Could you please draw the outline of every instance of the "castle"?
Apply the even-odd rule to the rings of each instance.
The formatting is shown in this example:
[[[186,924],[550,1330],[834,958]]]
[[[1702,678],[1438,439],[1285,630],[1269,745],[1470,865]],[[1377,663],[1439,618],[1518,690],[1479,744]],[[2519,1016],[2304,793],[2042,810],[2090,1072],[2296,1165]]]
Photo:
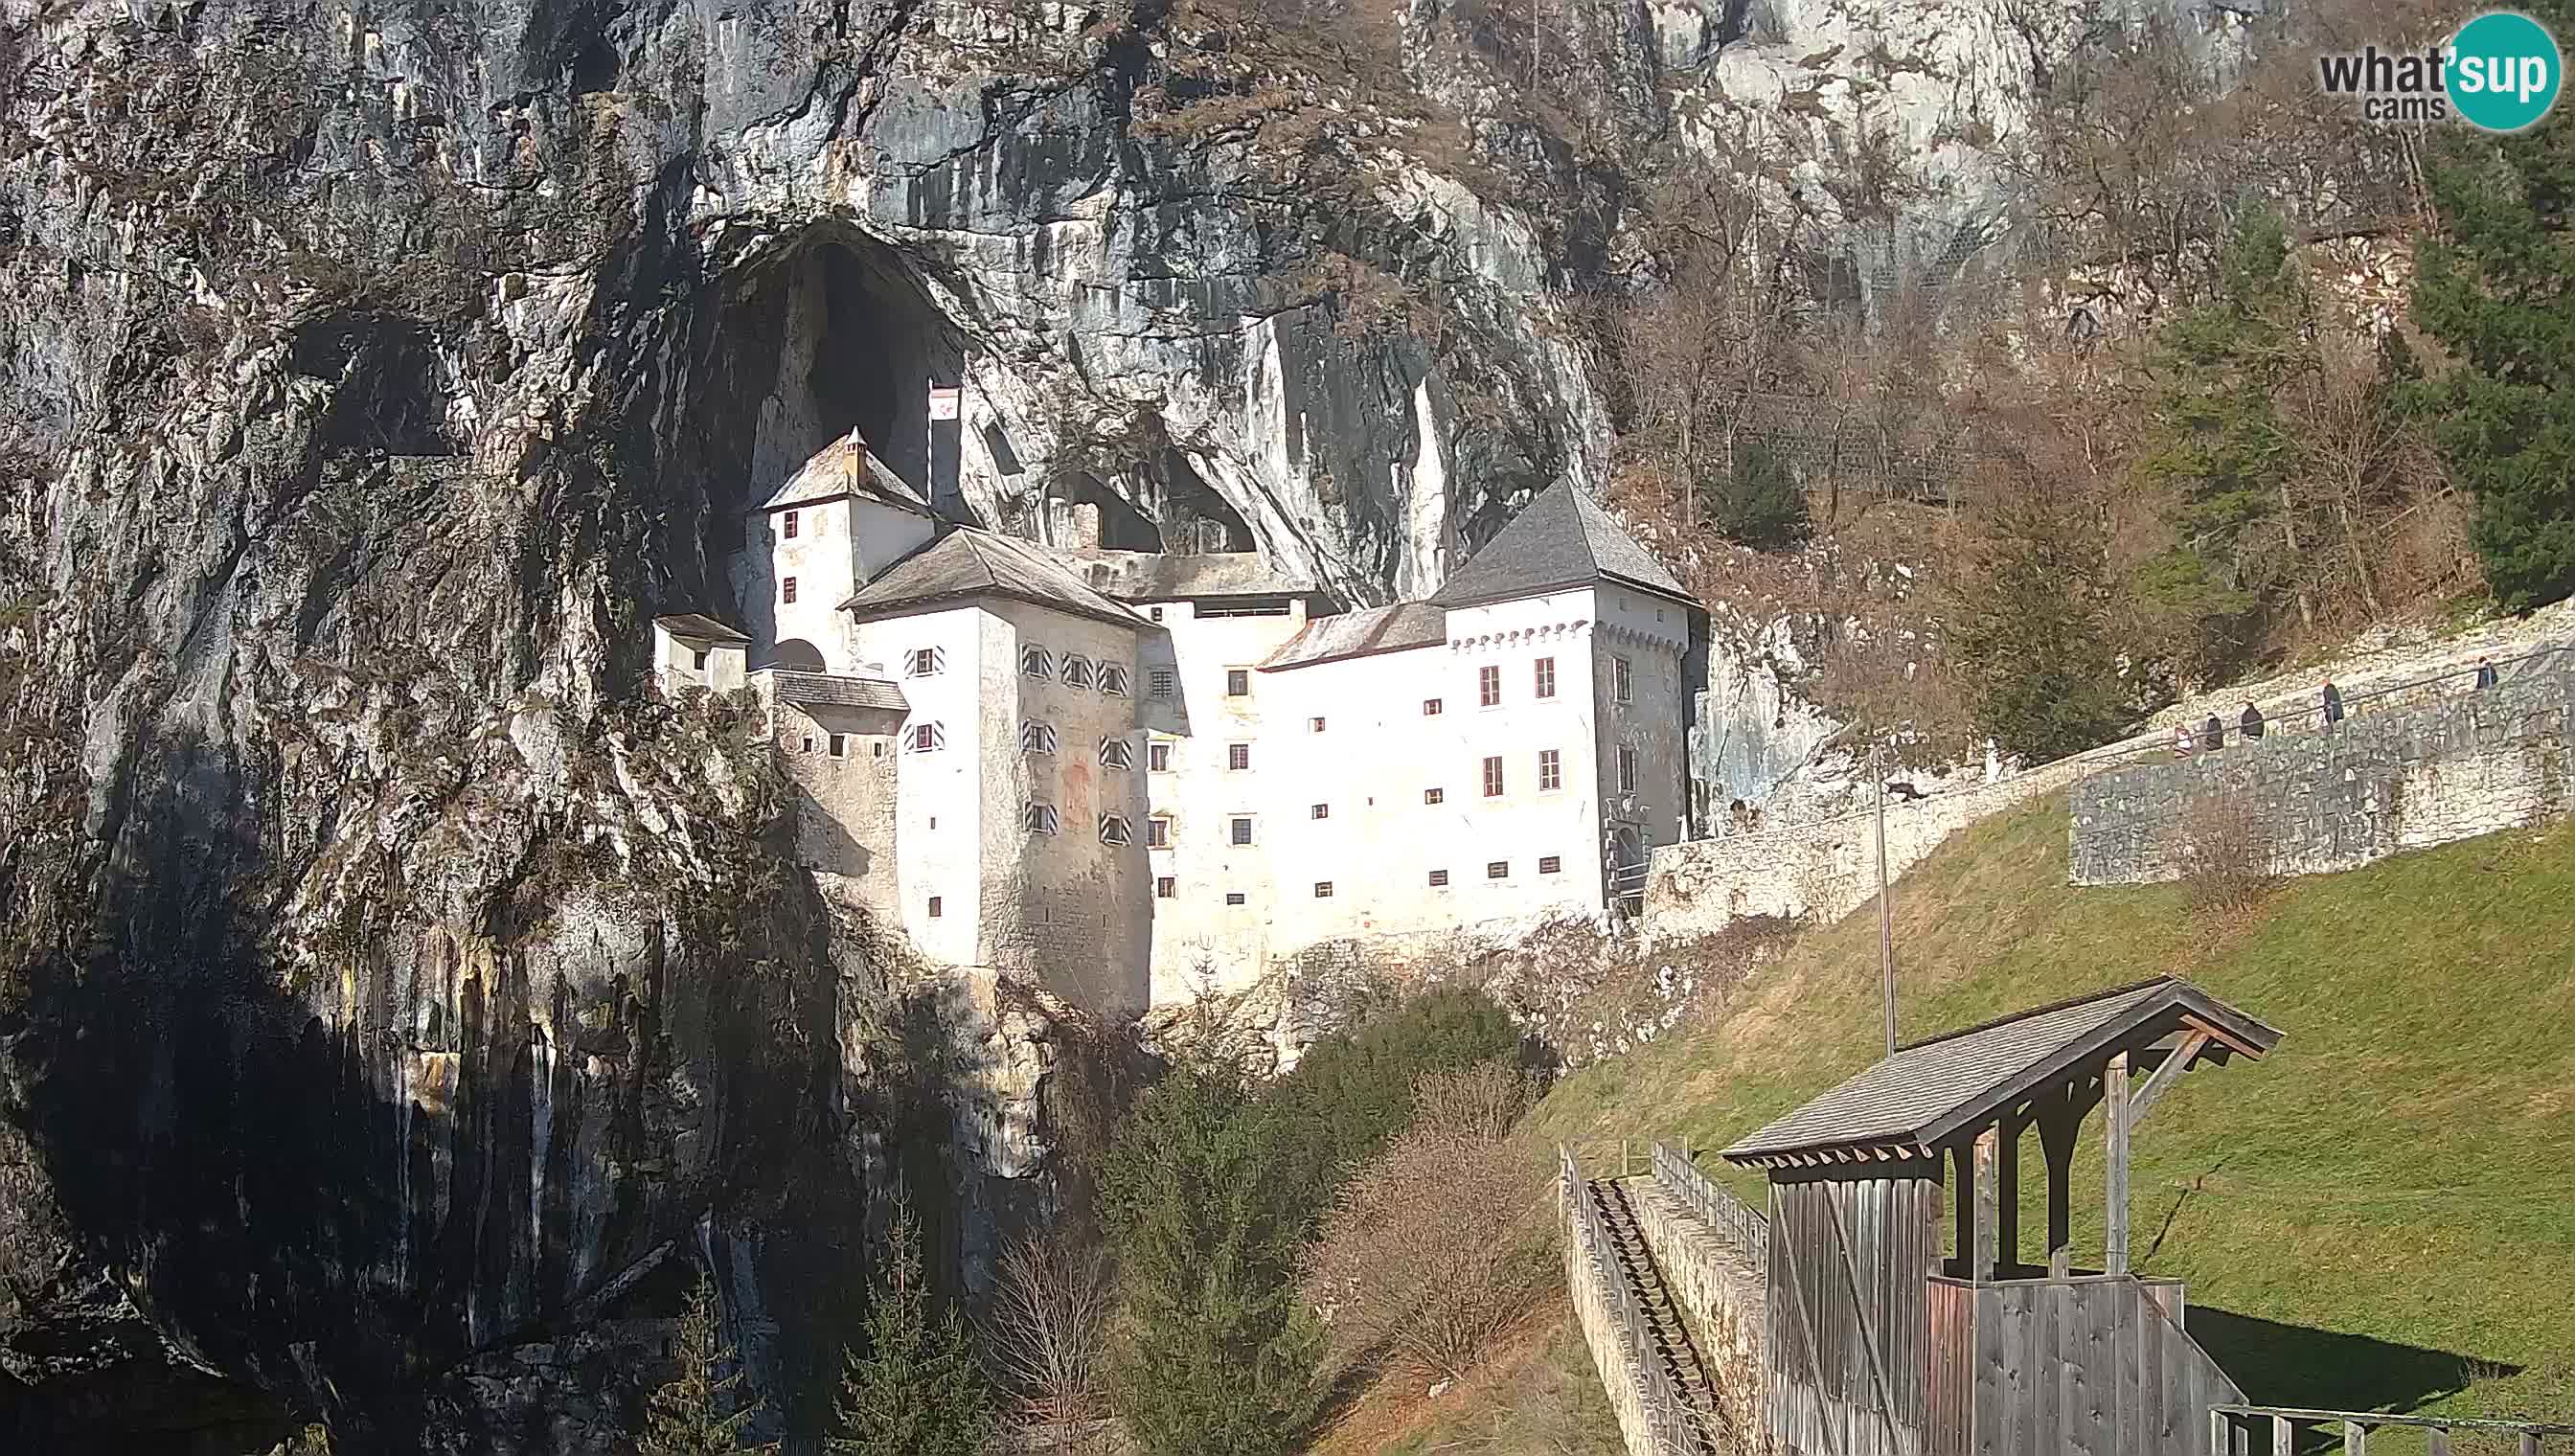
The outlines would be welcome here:
[[[1044,547],[944,519],[852,435],[825,449],[754,510],[734,579],[747,632],[699,614],[657,619],[654,663],[662,688],[756,689],[799,794],[798,854],[830,896],[901,926],[930,961],[1025,976],[1076,1003],[1120,1013],[1241,988],[1270,966],[1325,942],[1493,932],[1629,908],[1647,851],[1684,836],[1688,658],[1695,607],[1679,585],[1589,500],[1564,483],[1539,494],[1428,600],[1346,612],[1249,552],[1185,556]]]

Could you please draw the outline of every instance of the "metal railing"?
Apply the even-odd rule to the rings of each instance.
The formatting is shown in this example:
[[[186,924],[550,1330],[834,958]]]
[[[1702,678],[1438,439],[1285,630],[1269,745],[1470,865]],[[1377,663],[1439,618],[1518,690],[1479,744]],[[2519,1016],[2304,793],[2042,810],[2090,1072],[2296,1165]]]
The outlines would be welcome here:
[[[1667,1456],[1702,1456],[1715,1450],[1705,1431],[1701,1414],[1680,1391],[1654,1330],[1654,1322],[1638,1301],[1637,1292],[1623,1271],[1586,1180],[1570,1149],[1559,1143],[1560,1196],[1577,1256],[1588,1261],[1598,1291],[1618,1330],[1618,1337],[1638,1377],[1640,1409],[1654,1450]]]
[[[2575,1425],[2519,1421],[2425,1416],[2248,1405],[2211,1406],[2209,1456],[2291,1456],[2299,1426],[2319,1426],[2340,1431],[2346,1456],[2365,1456],[2371,1431],[2385,1426],[2426,1430],[2429,1456],[2449,1456],[2451,1433],[2457,1431],[2517,1437],[2520,1456],[2540,1456],[2542,1436],[2575,1436]]]
[[[1701,1171],[1686,1151],[1657,1140],[1652,1148],[1652,1166],[1657,1182],[1677,1196],[1713,1230],[1732,1242],[1758,1270],[1767,1270],[1767,1219],[1764,1213],[1746,1204]]]

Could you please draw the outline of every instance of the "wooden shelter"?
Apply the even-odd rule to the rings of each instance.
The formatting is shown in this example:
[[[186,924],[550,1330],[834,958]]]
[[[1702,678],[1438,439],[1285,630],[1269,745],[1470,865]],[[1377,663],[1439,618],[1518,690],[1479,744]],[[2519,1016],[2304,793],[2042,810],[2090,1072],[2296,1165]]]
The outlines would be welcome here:
[[[2243,1395],[2185,1333],[2179,1282],[2138,1280],[2128,1270],[2128,1147],[2132,1129],[2190,1067],[2267,1053],[2281,1033],[2180,979],[2165,977],[2046,1006],[1907,1046],[1721,1153],[1769,1175],[1765,1420],[1780,1450],[1811,1456],[2142,1456],[2205,1441],[2211,1407]],[[2107,1233],[2100,1270],[2077,1269],[2070,1242],[2071,1161],[2081,1127],[2095,1104],[2104,1107]],[[2046,1175],[2047,1230],[2039,1258],[2023,1262],[2019,1178],[2023,1134],[2033,1128]],[[1946,1254],[1940,1224],[1945,1211],[1955,1222]]]

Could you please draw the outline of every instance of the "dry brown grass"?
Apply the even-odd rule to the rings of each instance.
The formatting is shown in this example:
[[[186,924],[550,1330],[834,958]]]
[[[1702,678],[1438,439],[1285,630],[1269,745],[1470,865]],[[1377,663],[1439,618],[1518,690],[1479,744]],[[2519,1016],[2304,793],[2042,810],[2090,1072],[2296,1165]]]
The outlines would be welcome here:
[[[2271,828],[2256,806],[2239,797],[2211,794],[2189,801],[2175,827],[2173,853],[2182,866],[2182,878],[2196,909],[2221,916],[2236,916],[2260,904],[2280,882]]]

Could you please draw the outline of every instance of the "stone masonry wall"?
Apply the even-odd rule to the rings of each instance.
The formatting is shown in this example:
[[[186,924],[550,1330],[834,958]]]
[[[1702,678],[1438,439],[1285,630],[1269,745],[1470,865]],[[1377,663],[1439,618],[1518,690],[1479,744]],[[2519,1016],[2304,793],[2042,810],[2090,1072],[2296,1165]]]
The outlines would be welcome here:
[[[1654,1176],[1626,1179],[1631,1208],[1666,1285],[1681,1303],[1715,1393],[1720,1420],[1733,1432],[1735,1451],[1761,1449],[1766,1296],[1764,1275],[1739,1248],[1715,1232]]]
[[[2178,878],[2187,867],[2182,828],[2195,804],[2218,800],[2250,805],[2268,836],[2274,873],[2313,873],[2353,868],[2402,849],[2424,847],[2538,822],[2568,809],[2570,763],[2569,715],[2575,708],[2575,666],[2420,706],[2352,717],[2334,729],[2230,744],[2219,751],[2103,773],[2080,784],[2071,795],[2071,879],[2078,884],[2136,883]]]
[[[1602,1269],[1581,1244],[1569,1209],[1559,1208],[1569,1298],[1606,1395],[1614,1411],[1628,1456],[1659,1456],[1644,1412],[1641,1375],[1634,1365],[1615,1314],[1610,1305],[1604,1281],[1615,1276]],[[1577,1186],[1571,1196],[1585,1196]]]

